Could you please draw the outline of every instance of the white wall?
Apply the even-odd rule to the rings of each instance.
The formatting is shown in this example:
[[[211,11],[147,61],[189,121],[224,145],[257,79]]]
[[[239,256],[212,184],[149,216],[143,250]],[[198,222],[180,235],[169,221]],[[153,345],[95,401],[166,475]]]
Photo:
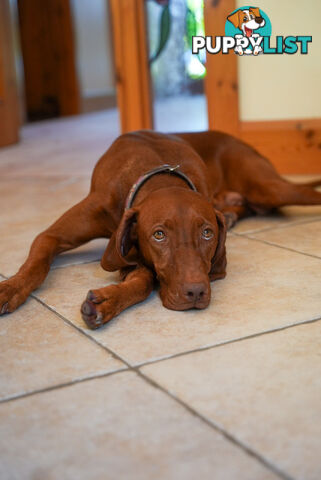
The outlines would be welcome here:
[[[257,57],[243,56],[238,59],[240,91],[240,115],[242,120],[265,120],[321,117],[321,22],[321,0],[305,0],[304,2],[296,0],[261,0],[253,5],[263,9],[270,19],[272,24],[272,37],[279,35],[312,35],[313,41],[309,45],[309,55],[296,55],[261,55]],[[237,8],[249,4],[244,0],[237,0]]]
[[[113,70],[109,12],[107,4],[108,0],[72,0],[71,3],[73,11],[76,42],[76,53],[78,70],[83,97],[88,97],[114,93],[114,74]]]

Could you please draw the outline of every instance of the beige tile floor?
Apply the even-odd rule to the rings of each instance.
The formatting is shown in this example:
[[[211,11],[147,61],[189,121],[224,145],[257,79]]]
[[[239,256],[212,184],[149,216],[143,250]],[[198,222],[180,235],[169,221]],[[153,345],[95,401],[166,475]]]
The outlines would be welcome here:
[[[79,307],[88,290],[118,281],[117,275],[103,271],[98,263],[107,241],[97,240],[57,259],[46,281],[17,312],[0,318],[0,480],[112,479],[179,479],[249,480],[290,479],[319,480],[321,476],[321,362],[321,207],[289,207],[276,217],[252,218],[239,223],[227,237],[228,274],[225,280],[213,284],[213,300],[206,311],[174,312],[163,309],[156,291],[143,303],[128,310],[98,331],[89,331],[80,318]],[[25,127],[20,145],[0,150],[0,279],[11,276],[26,256],[31,241],[36,234],[87,193],[91,170],[98,157],[118,134],[117,114],[110,111]]]

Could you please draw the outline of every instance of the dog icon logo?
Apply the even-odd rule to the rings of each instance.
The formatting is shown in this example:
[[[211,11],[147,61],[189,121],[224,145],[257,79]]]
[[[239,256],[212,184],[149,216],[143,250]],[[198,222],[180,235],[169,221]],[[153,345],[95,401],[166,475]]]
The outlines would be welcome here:
[[[236,45],[234,49],[235,53],[240,55],[247,54],[247,55],[252,54],[257,55],[263,52],[261,44],[264,36],[271,36],[271,24],[267,16],[263,11],[256,7],[242,7],[228,15],[226,23],[226,35],[233,36],[236,40]]]

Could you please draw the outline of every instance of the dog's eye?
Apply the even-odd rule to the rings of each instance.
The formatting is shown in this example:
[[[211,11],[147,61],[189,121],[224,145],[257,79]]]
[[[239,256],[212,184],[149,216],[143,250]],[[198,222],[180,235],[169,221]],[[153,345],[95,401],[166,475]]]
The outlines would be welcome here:
[[[245,22],[247,21],[247,17],[245,16],[243,19],[244,23]]]
[[[251,14],[250,17],[252,19],[254,19],[254,15]]]
[[[207,240],[211,239],[214,235],[213,231],[209,228],[205,228],[207,229],[204,229],[202,233],[202,237]]]
[[[153,233],[153,237],[158,241],[161,241],[165,239],[165,234],[162,230],[158,230]]]

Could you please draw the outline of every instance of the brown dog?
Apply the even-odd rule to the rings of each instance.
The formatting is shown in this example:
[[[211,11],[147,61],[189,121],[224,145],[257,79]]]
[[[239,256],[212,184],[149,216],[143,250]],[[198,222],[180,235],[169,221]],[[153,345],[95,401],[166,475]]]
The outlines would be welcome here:
[[[207,307],[211,297],[210,281],[224,277],[226,265],[225,248],[226,223],[230,226],[238,219],[254,212],[262,214],[284,205],[321,204],[321,194],[311,187],[319,182],[308,185],[294,185],[281,178],[270,163],[249,146],[230,136],[219,132],[209,132],[168,135],[146,131],[121,135],[99,161],[94,169],[89,196],[68,211],[48,229],[37,236],[32,245],[27,259],[16,275],[0,284],[0,314],[13,311],[27,299],[28,295],[42,283],[49,271],[52,260],[58,254],[76,247],[97,237],[106,237],[110,240],[101,262],[103,268],[109,271],[120,270],[123,278],[122,283],[89,292],[82,306],[82,316],[90,328],[97,328],[131,305],[144,300],[151,293],[156,277],[160,284],[160,296],[165,307],[178,310]]]

